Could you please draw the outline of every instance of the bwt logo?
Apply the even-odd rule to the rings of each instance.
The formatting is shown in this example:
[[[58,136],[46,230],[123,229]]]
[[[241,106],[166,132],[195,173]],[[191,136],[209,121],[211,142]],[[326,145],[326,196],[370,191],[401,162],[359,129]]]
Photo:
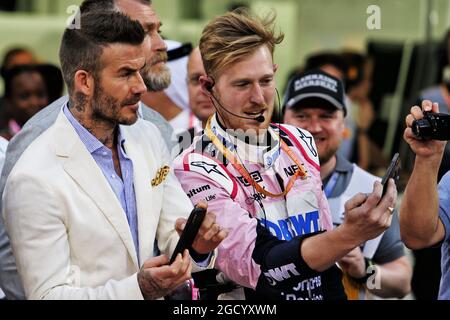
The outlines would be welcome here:
[[[265,219],[261,219],[261,224],[267,228],[279,239],[288,241],[297,236],[308,234],[319,231],[319,215],[318,211],[315,211],[304,214],[306,215],[299,214],[298,216],[292,216],[286,219],[282,219],[277,221],[276,223]],[[295,230],[293,230],[288,226],[292,225]]]
[[[279,282],[281,282],[288,279],[292,276],[299,276],[300,274],[297,270],[295,265],[292,263],[283,266],[271,269],[264,273],[265,276],[270,285],[274,286]]]
[[[366,12],[369,16],[366,23],[368,29],[371,30],[380,30],[381,28],[381,10],[379,6],[377,5],[371,5],[367,8]]]

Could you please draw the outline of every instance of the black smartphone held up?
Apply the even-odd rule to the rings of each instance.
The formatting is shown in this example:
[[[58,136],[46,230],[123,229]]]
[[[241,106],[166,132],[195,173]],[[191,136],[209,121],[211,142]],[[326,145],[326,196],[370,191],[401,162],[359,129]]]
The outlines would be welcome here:
[[[179,253],[183,254],[184,250],[190,248],[196,236],[205,217],[206,213],[206,209],[199,207],[195,207],[190,214],[176,247],[173,253],[169,264],[173,263]]]
[[[389,166],[385,174],[382,179],[381,183],[383,187],[382,198],[383,198],[387,190],[387,183],[390,178],[394,179],[395,182],[399,179],[400,167],[400,160],[399,153],[396,153],[393,157]]]

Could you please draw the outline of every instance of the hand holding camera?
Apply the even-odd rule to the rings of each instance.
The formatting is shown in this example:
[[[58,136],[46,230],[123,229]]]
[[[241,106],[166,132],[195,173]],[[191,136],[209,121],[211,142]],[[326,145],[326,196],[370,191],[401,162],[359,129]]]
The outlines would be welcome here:
[[[439,114],[439,107],[437,103],[433,103],[427,99],[422,102],[422,108],[415,106],[411,108],[411,112],[406,118],[406,123],[407,127],[404,133],[404,138],[418,158],[426,158],[429,160],[436,159],[434,162],[440,163],[446,143],[444,140],[448,140],[450,137],[449,129],[450,115]]]
[[[417,137],[423,140],[436,140],[445,141],[450,140],[450,115],[446,114],[438,113],[424,112],[424,117],[419,120],[415,120],[412,125],[412,130],[414,134]]]

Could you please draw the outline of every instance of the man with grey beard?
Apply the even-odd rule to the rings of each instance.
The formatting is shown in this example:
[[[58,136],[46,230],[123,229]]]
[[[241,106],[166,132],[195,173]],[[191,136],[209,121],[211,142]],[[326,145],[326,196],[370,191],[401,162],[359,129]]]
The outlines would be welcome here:
[[[177,135],[184,131],[189,129],[196,121],[195,117],[189,110],[188,93],[188,89],[186,81],[187,75],[187,70],[188,56],[192,50],[192,45],[189,43],[183,44],[173,40],[165,40],[168,50],[168,60],[167,67],[169,68],[171,77],[170,85],[165,90],[157,91],[153,90],[146,93],[142,96],[141,101],[150,106],[164,117],[170,124],[174,130],[175,134]]]
[[[159,34],[161,23],[153,8],[151,1],[139,0],[87,0],[82,3],[80,10],[83,14],[100,10],[104,12],[113,10],[123,12],[131,18],[140,22],[151,41],[151,50],[148,51],[147,68],[141,73],[148,90],[162,90],[170,85],[170,73],[165,63],[167,59],[167,49],[164,42]],[[0,192],[2,195],[9,174],[24,151],[32,142],[54,123],[63,106],[68,102],[68,96],[64,96],[45,108],[28,121],[21,130],[10,142],[6,153],[4,167],[1,175],[0,186]],[[24,299],[25,295],[18,275],[14,257],[12,253],[9,241],[4,228],[2,217],[0,215],[0,288],[5,292],[7,299]],[[173,131],[169,124],[156,112],[141,103],[140,110],[140,116],[156,125],[161,132],[170,152],[174,149],[176,139],[172,139]]]

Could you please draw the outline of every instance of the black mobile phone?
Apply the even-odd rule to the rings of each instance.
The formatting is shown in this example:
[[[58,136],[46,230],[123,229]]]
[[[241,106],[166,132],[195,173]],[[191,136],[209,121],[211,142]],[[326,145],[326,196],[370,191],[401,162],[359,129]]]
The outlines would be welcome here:
[[[170,260],[169,265],[173,263],[179,253],[183,254],[184,250],[190,248],[196,236],[205,217],[206,213],[206,209],[199,207],[195,207],[190,214],[183,231],[178,242]]]
[[[394,179],[395,183],[399,178],[400,168],[400,160],[399,153],[396,153],[393,157],[389,166],[385,174],[382,179],[381,183],[383,187],[382,198],[383,198],[387,190],[387,183],[390,178]]]

